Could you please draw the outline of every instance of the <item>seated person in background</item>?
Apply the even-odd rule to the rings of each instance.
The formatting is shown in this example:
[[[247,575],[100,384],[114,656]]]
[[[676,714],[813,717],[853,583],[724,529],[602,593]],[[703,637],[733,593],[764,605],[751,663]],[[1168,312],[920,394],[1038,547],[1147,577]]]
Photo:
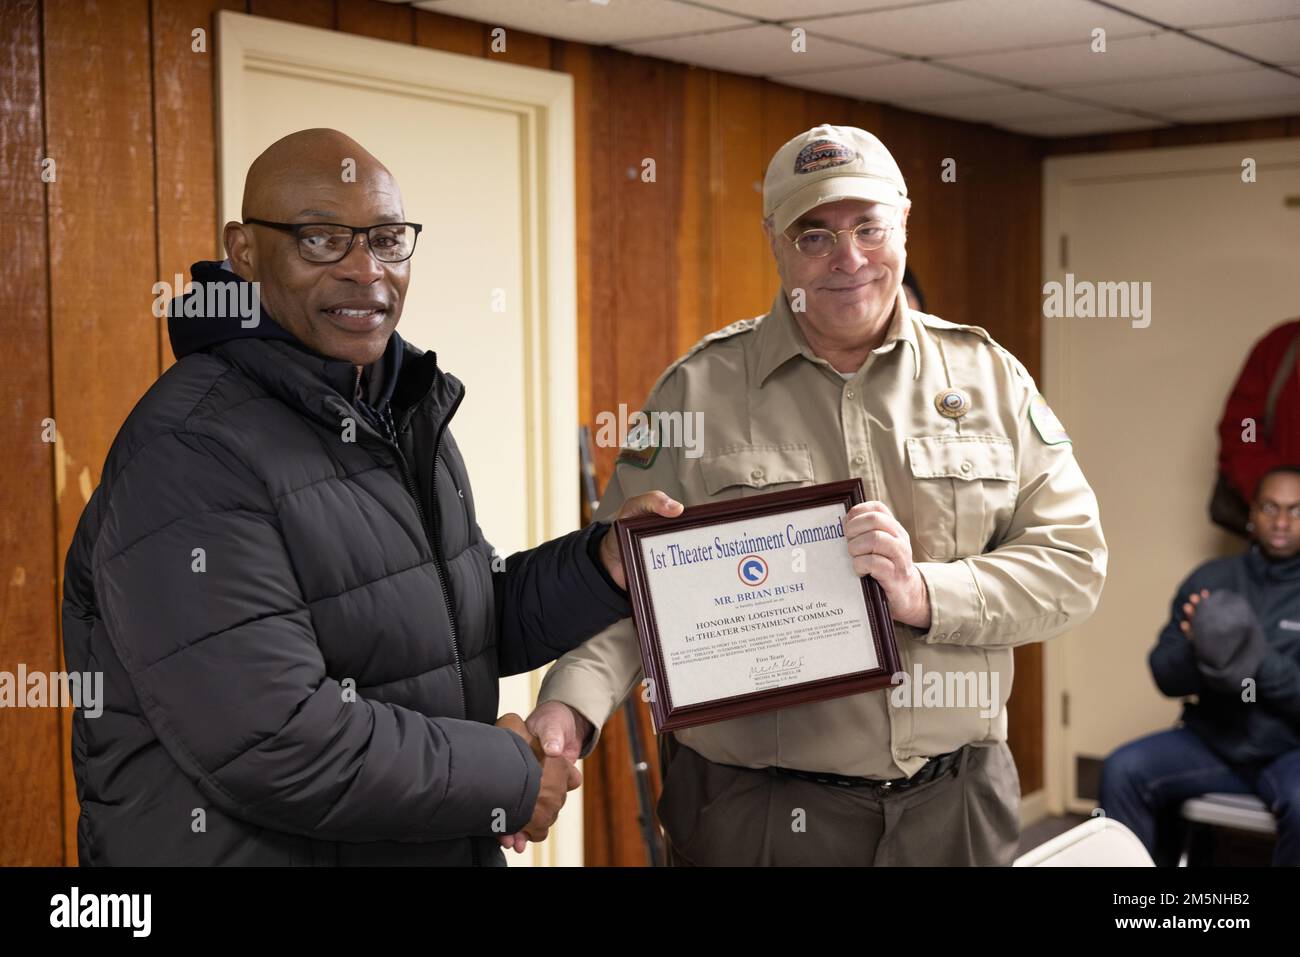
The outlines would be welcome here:
[[[1274,865],[1300,865],[1300,466],[1280,466],[1265,473],[1255,488],[1248,527],[1252,542],[1246,553],[1201,564],[1181,585],[1174,598],[1171,616],[1148,660],[1160,691],[1170,697],[1196,696],[1198,701],[1185,703],[1180,727],[1139,739],[1116,750],[1103,765],[1099,801],[1107,816],[1128,826],[1145,845],[1158,865],[1175,865],[1179,855],[1179,808],[1184,800],[1211,792],[1258,794],[1277,818],[1278,837],[1273,859]]]

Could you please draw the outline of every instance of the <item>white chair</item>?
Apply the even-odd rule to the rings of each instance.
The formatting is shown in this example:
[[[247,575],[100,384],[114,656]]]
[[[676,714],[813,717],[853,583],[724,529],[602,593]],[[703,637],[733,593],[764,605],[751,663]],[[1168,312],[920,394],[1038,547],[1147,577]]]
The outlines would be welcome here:
[[[1190,823],[1178,866],[1188,866],[1192,842],[1198,829],[1204,827],[1224,827],[1257,834],[1270,835],[1276,834],[1276,820],[1262,800],[1257,795],[1212,792],[1185,801],[1180,808],[1181,817]]]
[[[1265,804],[1258,796],[1251,794],[1219,793],[1208,793],[1196,798],[1189,799],[1182,804],[1181,816],[1191,823],[1228,827],[1263,834],[1276,834],[1276,820]]]
[[[1025,853],[1015,860],[1013,867],[1154,867],[1154,862],[1138,838],[1126,826],[1102,815],[1081,824]]]

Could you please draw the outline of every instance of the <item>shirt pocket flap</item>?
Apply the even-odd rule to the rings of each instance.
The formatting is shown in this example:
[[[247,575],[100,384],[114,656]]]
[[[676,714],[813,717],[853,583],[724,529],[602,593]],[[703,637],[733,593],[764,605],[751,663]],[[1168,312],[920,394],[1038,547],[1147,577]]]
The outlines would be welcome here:
[[[991,479],[1013,481],[1017,480],[1014,451],[1011,441],[1003,437],[988,435],[940,435],[909,438],[907,444],[911,472],[915,478]]]
[[[811,455],[806,445],[792,443],[779,445],[736,446],[703,456],[700,465],[705,486],[709,495],[715,495],[724,488],[738,485],[756,488],[789,483],[810,483],[815,479]]]

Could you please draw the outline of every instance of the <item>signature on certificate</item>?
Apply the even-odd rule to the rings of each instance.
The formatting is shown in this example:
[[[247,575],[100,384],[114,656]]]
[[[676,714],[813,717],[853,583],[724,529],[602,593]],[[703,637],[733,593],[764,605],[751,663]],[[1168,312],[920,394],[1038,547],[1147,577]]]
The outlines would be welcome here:
[[[760,663],[750,667],[750,676],[760,676],[796,668],[802,668],[805,658],[801,656],[796,659],[781,655],[773,655],[757,659]]]

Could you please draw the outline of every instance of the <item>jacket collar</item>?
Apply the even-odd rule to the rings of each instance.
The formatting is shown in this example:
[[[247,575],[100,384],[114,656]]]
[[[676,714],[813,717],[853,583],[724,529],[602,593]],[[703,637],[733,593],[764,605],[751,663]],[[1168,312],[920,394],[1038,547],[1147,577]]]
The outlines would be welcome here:
[[[1266,556],[1257,542],[1252,542],[1243,559],[1253,578],[1267,582],[1300,581],[1300,554],[1284,560],[1274,560]]]
[[[782,289],[777,294],[771,310],[757,326],[754,370],[755,380],[760,387],[775,370],[796,356],[802,356],[809,361],[829,367],[829,362],[814,354],[792,313],[785,293]],[[900,285],[885,337],[880,346],[871,351],[873,355],[881,355],[893,351],[900,341],[906,343],[912,353],[914,380],[919,374],[920,358],[915,323]]]
[[[192,264],[190,289],[173,299],[168,310],[168,333],[177,360],[193,352],[208,351],[218,354],[294,408],[337,429],[343,419],[352,418],[361,432],[384,440],[356,403],[359,380],[354,364],[315,352],[278,323],[249,291],[251,286],[231,269],[228,261],[200,261]],[[424,406],[440,420],[451,416],[465,389],[455,377],[438,370],[435,354],[423,352],[407,343],[394,330],[374,373],[383,377],[371,396],[362,395],[363,401],[373,401],[376,410],[391,402],[394,421],[403,429],[417,409]],[[230,305],[250,306],[256,301],[259,315],[246,317],[231,311]]]
[[[386,444],[387,440],[372,427],[365,416],[359,414],[352,402],[355,393],[356,367],[350,362],[322,356],[298,345],[276,339],[233,339],[212,347],[211,351],[220,356],[292,408],[334,429],[340,428],[343,420],[351,418],[356,424],[358,431]],[[449,418],[463,396],[465,386],[455,377],[439,369],[435,353],[420,351],[394,334],[402,350],[400,369],[392,394],[394,417],[402,429],[416,412],[426,412],[439,421]]]
[[[380,360],[366,369],[364,374],[357,372],[354,380],[355,384],[354,396],[370,410],[382,410],[390,404],[395,392],[405,351],[405,343],[395,331],[390,337]]]

